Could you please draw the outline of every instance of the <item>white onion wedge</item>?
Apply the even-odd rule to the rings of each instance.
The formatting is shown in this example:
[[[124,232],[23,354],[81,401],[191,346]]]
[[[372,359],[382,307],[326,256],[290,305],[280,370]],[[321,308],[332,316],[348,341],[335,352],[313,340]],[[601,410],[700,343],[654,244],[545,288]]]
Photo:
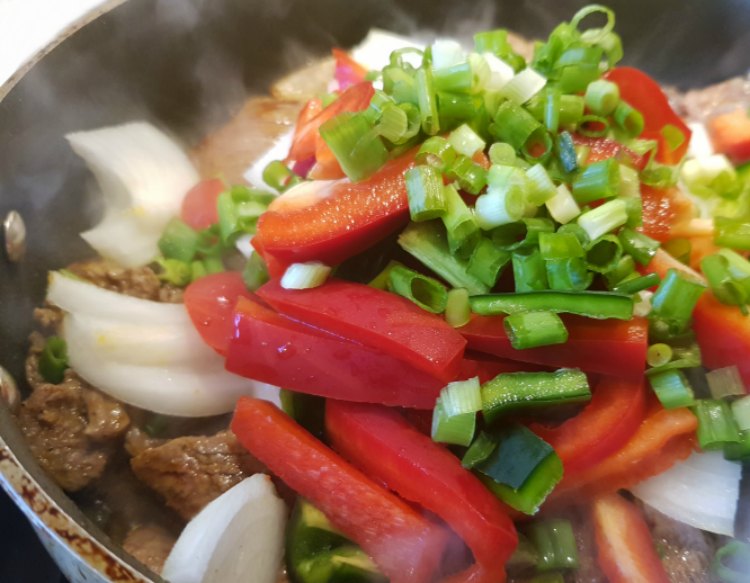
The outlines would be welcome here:
[[[662,513],[674,519],[697,528],[722,535],[733,536],[735,515],[738,503],[741,474],[741,465],[724,459],[722,452],[694,453],[686,460],[675,465],[665,472],[640,483],[631,490],[633,494],[647,504]]]
[[[184,152],[172,139],[152,125],[145,122],[135,122],[127,124],[68,134],[66,137],[74,151],[83,158],[96,178],[104,199],[105,211],[103,220],[94,228],[80,235],[103,256],[127,267],[144,265],[158,254],[157,243],[163,229],[169,219],[178,214],[184,194],[198,181],[199,176]]]
[[[277,496],[270,478],[262,474],[256,474],[241,482],[210,503],[187,524],[167,558],[161,576],[171,583],[274,583],[278,580],[283,552],[283,543],[286,514],[285,505]]]
[[[113,398],[137,407],[172,416],[201,417],[225,413],[232,410],[239,396],[249,395],[279,403],[278,388],[229,373],[224,368],[224,360],[202,341],[182,304],[168,304],[131,297],[101,288],[82,280],[51,273],[47,300],[66,311],[61,332],[66,341],[70,365],[81,377]]]
[[[358,63],[371,70],[379,70],[388,65],[391,52],[404,48],[415,48],[424,51],[425,45],[417,42],[410,38],[383,29],[372,28],[363,41],[351,50],[351,57]],[[407,54],[405,60],[415,66],[419,66],[421,62],[421,57],[412,62]]]

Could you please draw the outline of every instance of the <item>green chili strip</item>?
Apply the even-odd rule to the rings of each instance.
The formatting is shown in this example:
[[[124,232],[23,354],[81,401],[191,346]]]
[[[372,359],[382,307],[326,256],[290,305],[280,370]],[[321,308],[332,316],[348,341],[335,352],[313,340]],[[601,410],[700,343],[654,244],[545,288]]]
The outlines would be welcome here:
[[[42,377],[48,382],[54,384],[60,384],[64,379],[64,374],[68,367],[67,345],[64,339],[56,336],[50,336],[46,341],[44,348],[38,358],[38,370]]]
[[[407,170],[404,177],[406,185],[411,219],[418,222],[434,219],[446,215],[446,203],[444,193],[442,175],[432,166],[417,166]]]
[[[549,345],[566,343],[568,336],[568,332],[564,324],[558,315],[552,312],[526,312],[510,315],[504,319],[503,324],[510,339],[512,347],[519,350]]]
[[[542,291],[538,292],[493,294],[471,297],[472,311],[478,314],[485,315],[511,314],[528,311],[549,311],[561,313],[569,313],[599,319],[606,319],[610,318],[628,320],[632,318],[633,308],[633,301],[630,296],[608,292],[583,292]]]
[[[665,322],[672,333],[678,333],[684,331],[690,321],[693,310],[706,286],[700,282],[689,279],[675,269],[669,269],[665,277],[660,284],[651,300],[652,310],[650,317],[659,319]]]
[[[686,376],[680,370],[674,369],[649,375],[648,379],[653,390],[659,400],[665,409],[670,409],[689,406],[693,404],[695,400],[693,390]]]
[[[656,274],[652,273],[644,276],[631,278],[623,280],[612,288],[612,291],[616,293],[631,295],[658,285],[660,282],[660,277]]]
[[[560,569],[576,569],[579,565],[578,549],[574,532],[570,521],[563,519],[549,519],[545,520],[535,520],[526,528],[530,541],[534,544],[538,554],[537,570],[542,571],[552,571]]]
[[[725,400],[701,399],[695,402],[693,410],[698,419],[697,435],[700,447],[704,450],[712,450],[721,449],[728,443],[740,442],[740,435],[729,405]]]
[[[389,289],[399,295],[408,299],[426,311],[438,314],[444,312],[447,301],[447,290],[444,285],[432,278],[425,276],[402,265],[396,265],[389,271]]]

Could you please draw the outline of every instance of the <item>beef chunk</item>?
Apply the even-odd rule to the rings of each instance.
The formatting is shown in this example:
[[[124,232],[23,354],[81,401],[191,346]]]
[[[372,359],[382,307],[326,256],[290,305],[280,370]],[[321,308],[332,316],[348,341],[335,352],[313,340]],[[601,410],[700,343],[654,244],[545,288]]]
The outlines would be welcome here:
[[[173,439],[159,446],[147,449],[132,458],[131,467],[139,479],[162,496],[167,504],[188,521],[207,504],[245,478],[265,468],[245,451],[230,432],[224,431],[212,436],[190,436]]]
[[[160,573],[176,539],[169,531],[162,527],[154,524],[135,526],[127,535],[123,543],[123,549],[156,573]]]
[[[172,303],[178,303],[182,301],[183,290],[165,283],[161,281],[153,270],[148,266],[130,269],[121,267],[111,262],[101,259],[73,263],[67,269],[74,274],[102,288],[143,299]]]
[[[35,336],[32,342],[32,350],[27,361],[27,372],[28,380],[33,389],[31,394],[22,404],[18,412],[18,421],[33,454],[40,464],[63,489],[73,492],[82,489],[100,477],[129,423],[129,417],[121,404],[106,397],[94,389],[69,369],[62,383],[56,385],[44,382],[39,374],[36,366],[41,337]]]

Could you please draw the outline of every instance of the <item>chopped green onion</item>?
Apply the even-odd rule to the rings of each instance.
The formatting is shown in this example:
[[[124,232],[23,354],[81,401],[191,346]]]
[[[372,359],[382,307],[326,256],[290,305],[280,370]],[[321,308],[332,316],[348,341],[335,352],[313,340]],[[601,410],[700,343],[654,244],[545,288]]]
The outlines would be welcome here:
[[[641,198],[640,183],[640,179],[637,170],[630,167],[625,164],[620,164],[620,185],[619,196],[625,198]]]
[[[243,269],[242,276],[246,287],[251,291],[255,291],[270,279],[265,261],[259,253],[253,252],[248,259]]]
[[[539,245],[542,256],[545,260],[566,259],[584,256],[584,250],[579,240],[574,234],[562,232],[552,233],[543,232],[539,234]]]
[[[579,565],[578,549],[574,532],[570,521],[562,519],[549,519],[541,521],[534,521],[526,530],[530,539],[536,548],[538,555],[537,570],[542,571],[551,571],[561,569],[576,569]]]
[[[281,279],[280,284],[282,288],[297,290],[313,288],[321,286],[326,280],[331,271],[330,267],[318,261],[312,261],[304,263],[294,263],[288,266]]]
[[[441,217],[447,232],[449,248],[452,253],[458,253],[473,249],[480,237],[480,229],[476,217],[467,206],[453,185],[447,185],[443,187],[445,208],[447,212]]]
[[[169,259],[174,259],[186,263],[190,263],[195,255],[197,250],[199,236],[197,232],[178,218],[173,218],[167,224],[158,242],[159,249],[163,256]]]
[[[484,151],[486,144],[468,125],[464,124],[460,126],[449,135],[448,141],[456,152],[470,158],[480,151]]]
[[[417,71],[415,78],[417,97],[417,102],[419,107],[422,124],[422,128],[427,135],[436,135],[440,130],[437,101],[432,73],[429,68],[423,67]]]
[[[406,171],[405,177],[411,220],[419,222],[433,219],[446,215],[446,204],[442,176],[433,166],[416,166]]]
[[[731,219],[723,217],[715,217],[714,221],[715,231],[715,235],[714,240],[717,245],[746,251],[750,250],[750,221],[746,220]]]
[[[696,401],[693,410],[698,420],[697,436],[701,449],[708,451],[723,448],[725,444],[739,441],[740,435],[729,405],[726,401],[718,400],[701,399]]]
[[[581,214],[581,210],[572,194],[563,183],[557,187],[555,195],[545,203],[550,216],[558,222],[562,224],[566,224]]]
[[[203,259],[202,263],[205,269],[208,274],[219,273],[223,272],[225,270],[223,262],[220,257],[216,256],[208,256]]]
[[[533,97],[543,89],[547,83],[547,79],[531,68],[526,68],[513,77],[501,90],[501,95],[513,103],[520,106]]]
[[[281,193],[299,182],[302,179],[292,171],[280,160],[276,160],[269,163],[264,169],[262,175],[262,179],[268,186]]]
[[[626,210],[626,205],[624,201],[620,199],[616,199],[607,202],[598,207],[586,212],[579,217],[577,223],[584,229],[591,240],[594,240],[608,233],[625,224],[628,218]]]
[[[448,292],[445,314],[446,322],[454,328],[458,328],[463,326],[469,322],[471,317],[471,310],[468,291],[462,288],[453,289]]]
[[[530,218],[525,218],[520,221],[497,227],[492,232],[492,239],[494,243],[503,249],[508,250],[513,250],[524,247],[537,246],[541,233],[552,233],[556,227],[551,219],[532,217]]]
[[[616,124],[630,139],[638,136],[643,132],[645,122],[642,114],[626,102],[621,100],[617,105],[613,113],[613,117]]]
[[[613,235],[604,235],[590,242],[586,247],[585,259],[587,264],[588,269],[600,273],[605,273],[617,266],[622,255],[622,246],[619,239]]]
[[[587,401],[592,397],[586,375],[578,369],[561,369],[553,372],[528,372],[502,373],[482,386],[483,416],[488,423],[492,423],[503,414],[525,409],[543,407],[565,403],[578,403]]]
[[[715,369],[706,373],[706,380],[713,398],[718,399],[730,396],[741,396],[746,394],[746,390],[738,369],[736,365]],[[746,429],[744,426],[740,429]]]
[[[285,389],[281,389],[279,396],[282,410],[304,428],[319,439],[325,439],[325,407],[326,399],[317,396]],[[315,507],[309,506],[317,513],[319,512]]]
[[[657,343],[650,346],[647,351],[646,359],[649,366],[654,367],[660,367],[667,364],[672,359],[673,351],[669,345],[664,343]]]
[[[487,173],[484,168],[473,162],[472,159],[462,155],[458,155],[452,166],[448,170],[447,175],[452,179],[457,181],[461,189],[475,195],[480,193],[487,184]]]
[[[542,291],[538,292],[491,294],[471,297],[472,311],[477,314],[486,315],[511,314],[528,311],[551,311],[561,313],[569,313],[597,319],[605,319],[612,318],[624,320],[632,319],[633,301],[630,296],[608,292],[581,292]]]
[[[701,366],[701,355],[697,344],[692,344],[688,346],[676,346],[672,347],[672,355],[670,360],[664,364],[654,366],[646,371],[646,376],[651,376],[669,370],[687,369],[694,368]],[[651,333],[652,336],[657,337],[658,335]]]
[[[534,247],[518,249],[512,253],[512,263],[514,278],[516,292],[527,292],[544,290],[548,288],[546,273],[545,262],[541,255],[538,248]]]
[[[515,222],[522,218],[525,210],[525,196],[522,187],[514,182],[503,188],[490,188],[488,192],[478,197],[475,203],[476,218],[480,227],[485,230],[489,230],[495,227]]]
[[[557,84],[561,91],[568,93],[576,93],[583,92],[588,85],[600,76],[599,66],[595,64],[583,63],[582,64],[563,67],[559,70]]]
[[[685,142],[686,138],[685,134],[677,127],[671,124],[667,124],[661,129],[661,133],[664,138],[668,148],[672,151],[674,151],[678,148]]]
[[[453,125],[462,120],[473,120],[482,106],[481,99],[475,95],[445,92],[441,91],[437,93],[438,107],[442,128],[444,123],[446,126]],[[483,120],[483,130],[489,122],[489,117],[487,120]]]
[[[393,266],[389,274],[389,289],[399,295],[408,299],[423,309],[436,314],[444,312],[447,302],[447,290],[444,285],[432,278],[425,276],[400,264]]]
[[[619,238],[624,251],[635,259],[639,263],[644,266],[650,263],[660,246],[660,243],[644,234],[628,228],[623,228],[619,234]]]
[[[651,301],[652,305],[651,317],[665,322],[673,333],[680,333],[687,327],[698,299],[705,289],[705,285],[700,282],[689,279],[673,268],[668,270],[667,274],[661,282]]]
[[[742,462],[750,460],[750,431],[739,431],[739,440],[735,442],[726,443],[723,448],[724,459],[732,461],[740,461]]]
[[[524,145],[521,151],[526,161],[531,164],[535,162],[541,162],[546,163],[553,153],[554,147],[554,141],[548,132],[543,127],[540,131],[533,135]]]
[[[504,319],[503,324],[511,342],[512,347],[518,350],[563,343],[568,340],[568,332],[564,324],[558,315],[552,312],[528,312],[509,315]]]
[[[454,287],[466,288],[470,295],[485,293],[491,288],[468,271],[468,262],[450,253],[446,236],[439,225],[429,222],[423,223],[412,223],[402,232],[398,239],[398,244],[406,251]]]
[[[483,431],[476,438],[465,453],[462,459],[462,465],[467,469],[472,469],[489,457],[495,449],[497,444],[492,435]]]
[[[613,198],[618,195],[620,187],[619,163],[613,159],[608,159],[591,164],[576,176],[572,185],[572,193],[576,201],[580,204],[587,204],[596,200]]]
[[[578,165],[576,152],[573,140],[571,135],[568,131],[563,131],[557,136],[555,146],[557,157],[561,164],[564,171],[568,173],[573,172],[577,169]]]
[[[65,372],[69,366],[68,362],[67,345],[65,340],[57,336],[51,336],[46,339],[45,345],[38,357],[38,370],[44,380],[53,384],[59,384],[64,380]]]
[[[547,260],[545,263],[548,283],[551,290],[568,291],[581,291],[586,289],[593,283],[593,273],[588,270],[583,259],[576,257],[571,258]]]
[[[731,409],[736,423],[738,427],[741,431],[750,431],[750,394],[734,401],[731,405]]]
[[[397,265],[401,265],[401,263],[391,259],[386,266],[371,280],[366,284],[370,287],[382,290],[387,290],[391,270]]]
[[[579,121],[577,131],[583,136],[596,138],[606,136],[609,129],[609,122],[605,117],[588,114],[581,117]]]
[[[654,392],[662,405],[666,409],[670,409],[689,406],[693,404],[695,399],[693,390],[687,378],[681,370],[675,369],[662,371],[656,374],[649,375],[648,379]]]
[[[468,413],[476,413],[482,409],[482,400],[479,381],[478,377],[474,377],[467,380],[451,382],[442,390],[439,397],[442,401],[445,412],[450,416]]]
[[[545,203],[557,195],[557,189],[548,174],[543,165],[537,163],[526,170],[526,175],[528,187],[527,198],[529,202],[537,206]]]
[[[548,131],[555,134],[558,132],[560,124],[561,96],[559,90],[556,88],[549,88],[545,91],[544,100],[544,124]]]
[[[747,583],[747,574],[750,573],[750,544],[737,540],[731,540],[716,551],[711,564],[711,569],[712,573],[720,583]]]
[[[701,269],[713,293],[718,300],[725,304],[740,306],[743,312],[747,312],[746,304],[750,298],[748,296],[748,286],[732,277],[729,267],[729,263],[724,255],[719,254],[715,254],[703,258],[700,263]]]
[[[466,446],[470,444],[474,436],[476,429],[476,413],[464,413],[451,416],[446,413],[442,400],[438,398],[433,414],[431,432],[431,437],[435,442]]]
[[[514,165],[516,158],[516,154],[514,148],[509,144],[501,142],[494,142],[489,149],[489,158],[492,165]]]
[[[586,89],[585,98],[585,104],[594,114],[602,116],[607,116],[613,113],[620,99],[619,87],[615,83],[604,80],[598,80],[589,84]]]
[[[642,291],[658,285],[660,282],[660,277],[656,274],[652,273],[644,276],[631,278],[622,280],[612,288],[613,292],[631,295],[636,294]]]
[[[364,114],[345,112],[336,116],[322,124],[319,131],[321,137],[331,150],[346,175],[355,182],[368,177],[382,167],[388,159],[388,152],[377,131],[370,126]]]
[[[403,143],[405,137],[409,138],[414,136],[407,136],[409,129],[409,122],[407,114],[405,110],[394,104],[390,104],[384,108],[378,123],[375,127],[380,136],[395,144]]]
[[[489,288],[494,287],[504,267],[508,264],[511,259],[511,254],[495,245],[491,240],[483,237],[478,242],[475,247],[469,260],[468,269],[469,274],[477,278]]]
[[[476,467],[484,484],[499,498],[514,508],[527,514],[534,514],[562,477],[563,469],[561,460],[550,446],[522,425],[514,425],[499,436],[499,443],[487,459]],[[507,482],[518,485],[514,487]]]
[[[543,127],[533,116],[520,106],[508,101],[504,101],[499,107],[494,117],[493,133],[500,141],[508,143],[517,151],[521,151],[534,135],[541,131],[545,131]]]
[[[190,276],[192,282],[209,274],[203,262],[198,260],[196,260],[190,263]]]
[[[458,93],[467,92],[471,90],[474,83],[474,76],[470,61],[464,61],[450,66],[437,68],[433,68],[432,73],[434,87],[436,91],[454,92]]]
[[[191,267],[191,263],[187,263],[176,259],[170,259],[161,257],[156,259],[152,266],[156,275],[160,280],[177,287],[183,287],[189,284],[193,280]]]
[[[690,240],[685,238],[674,238],[663,244],[663,249],[673,257],[685,265],[689,264],[692,251],[692,244]]]
[[[416,156],[416,164],[427,164],[436,168],[441,171],[445,171],[452,166],[456,158],[456,152],[452,145],[443,136],[432,136],[423,142]]]
[[[275,196],[267,192],[242,186],[233,186],[228,190],[221,193],[217,200],[217,208],[219,220],[219,234],[222,242],[226,245],[231,245],[240,234],[254,233],[257,220],[266,209]]]

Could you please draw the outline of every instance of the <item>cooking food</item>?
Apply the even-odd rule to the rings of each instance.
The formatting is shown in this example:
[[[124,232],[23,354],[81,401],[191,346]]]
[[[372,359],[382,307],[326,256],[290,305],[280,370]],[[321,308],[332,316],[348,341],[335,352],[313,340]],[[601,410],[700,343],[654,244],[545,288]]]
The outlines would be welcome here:
[[[174,583],[193,581],[403,582],[600,581],[743,581],[750,561],[740,490],[742,461],[750,457],[750,319],[750,203],[750,130],[744,94],[731,98],[732,107],[695,105],[721,89],[668,98],[659,85],[640,70],[618,66],[623,51],[610,9],[589,5],[532,46],[500,30],[478,32],[470,48],[448,38],[427,45],[376,30],[361,45],[277,84],[273,98],[251,99],[235,119],[188,155],[167,135],[144,121],[70,134],[67,141],[91,168],[104,195],[105,213],[101,223],[81,235],[100,256],[50,273],[46,304],[39,308],[26,368],[32,391],[17,411],[18,421],[42,467],[126,550]]]

